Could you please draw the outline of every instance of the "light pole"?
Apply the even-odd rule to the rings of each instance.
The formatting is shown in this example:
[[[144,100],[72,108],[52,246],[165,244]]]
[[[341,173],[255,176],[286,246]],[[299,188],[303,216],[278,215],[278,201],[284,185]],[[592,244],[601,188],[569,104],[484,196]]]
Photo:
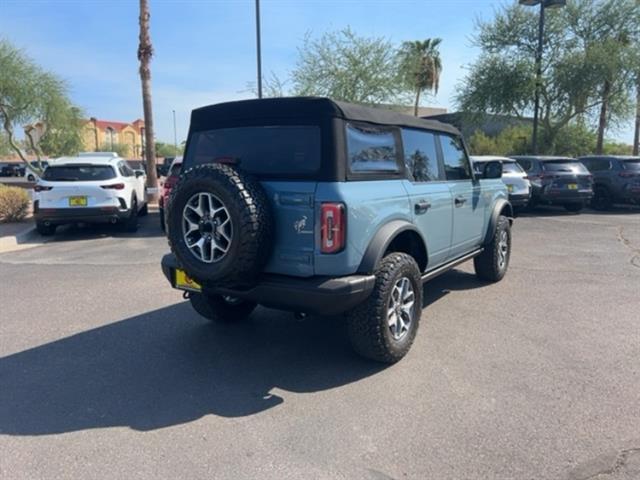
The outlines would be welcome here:
[[[542,69],[543,37],[544,33],[545,11],[546,8],[554,8],[566,5],[566,0],[519,0],[520,5],[531,6],[540,5],[540,9],[538,31],[538,42],[535,60],[535,86],[534,109],[534,117],[532,141],[532,146],[533,154],[537,154],[538,150],[538,145],[537,138],[538,134],[539,112],[540,89],[541,83]]]
[[[255,0],[256,31],[257,60],[257,78],[258,98],[262,98],[262,80],[261,49],[261,41],[260,18],[260,0]]]
[[[177,157],[178,152],[177,147],[177,138],[176,121],[176,117],[175,110],[172,110],[173,116],[173,120],[174,140],[174,144],[175,154]]]

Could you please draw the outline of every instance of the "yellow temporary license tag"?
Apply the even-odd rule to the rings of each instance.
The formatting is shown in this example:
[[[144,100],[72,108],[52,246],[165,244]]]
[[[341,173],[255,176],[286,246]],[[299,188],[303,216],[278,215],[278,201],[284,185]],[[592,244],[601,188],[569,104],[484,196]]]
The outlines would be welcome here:
[[[177,269],[175,271],[175,288],[195,292],[201,292],[202,288],[200,284],[187,275],[183,270]]]

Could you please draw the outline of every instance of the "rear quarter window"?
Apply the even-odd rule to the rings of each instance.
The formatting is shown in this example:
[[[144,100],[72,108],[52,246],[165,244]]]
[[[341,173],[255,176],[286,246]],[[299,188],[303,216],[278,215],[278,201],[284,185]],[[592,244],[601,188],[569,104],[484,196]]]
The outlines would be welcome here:
[[[624,161],[623,163],[623,167],[625,170],[640,171],[640,157],[639,159],[629,160]]]
[[[347,152],[350,171],[355,173],[364,172],[399,172],[397,137],[395,128],[349,123],[347,127]]]

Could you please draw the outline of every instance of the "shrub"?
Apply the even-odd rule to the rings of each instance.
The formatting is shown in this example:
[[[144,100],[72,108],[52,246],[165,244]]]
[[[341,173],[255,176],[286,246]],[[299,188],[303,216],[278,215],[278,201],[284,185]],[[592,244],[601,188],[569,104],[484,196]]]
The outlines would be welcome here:
[[[29,207],[30,198],[26,190],[22,188],[9,186],[0,185],[0,222],[7,223],[23,220],[26,215]]]

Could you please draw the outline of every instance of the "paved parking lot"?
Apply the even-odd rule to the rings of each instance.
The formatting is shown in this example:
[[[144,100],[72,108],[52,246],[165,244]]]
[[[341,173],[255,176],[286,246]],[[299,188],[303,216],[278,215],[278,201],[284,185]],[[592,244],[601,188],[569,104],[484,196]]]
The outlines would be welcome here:
[[[640,479],[640,213],[621,210],[608,214],[569,215],[558,210],[543,210],[516,220],[511,268],[503,283],[489,285],[476,281],[469,264],[425,285],[426,303],[416,344],[406,359],[391,368],[368,363],[351,354],[340,318],[312,318],[299,323],[289,314],[259,308],[247,324],[215,327],[196,315],[175,291],[169,289],[160,272],[159,259],[168,247],[157,229],[157,218],[150,214],[138,235],[119,234],[108,228],[66,230],[44,246],[0,255],[0,479],[124,478],[505,479]]]

